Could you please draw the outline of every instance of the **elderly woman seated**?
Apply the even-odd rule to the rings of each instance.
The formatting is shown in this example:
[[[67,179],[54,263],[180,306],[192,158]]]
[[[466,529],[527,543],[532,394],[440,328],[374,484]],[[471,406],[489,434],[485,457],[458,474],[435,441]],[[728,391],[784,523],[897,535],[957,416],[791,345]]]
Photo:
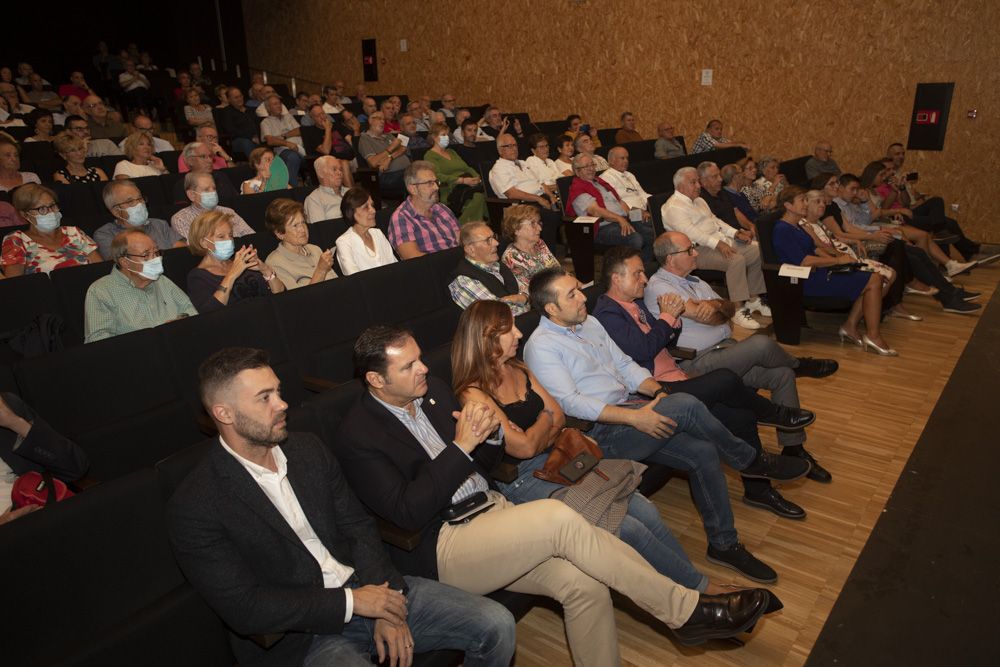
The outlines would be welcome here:
[[[75,227],[61,227],[61,215],[54,191],[46,187],[31,183],[18,188],[13,194],[13,207],[29,224],[27,231],[17,231],[5,236],[2,245],[2,257],[1,261],[6,277],[41,272],[48,273],[52,270],[102,261],[95,242],[91,238]]]
[[[877,271],[851,270],[845,273],[830,271],[833,267],[855,264],[855,257],[835,250],[819,251],[811,236],[798,224],[807,216],[806,191],[798,186],[787,186],[779,196],[777,203],[782,215],[773,228],[773,246],[779,262],[811,267],[812,271],[804,283],[803,291],[806,296],[837,297],[852,300],[853,304],[847,319],[838,331],[841,341],[846,340],[884,356],[897,356],[897,352],[889,346],[881,336],[880,325],[882,315],[883,279]],[[858,334],[862,316],[865,322],[865,334]]]
[[[505,208],[502,224],[502,231],[505,237],[512,242],[504,250],[501,260],[513,273],[517,280],[520,293],[529,293],[528,288],[531,278],[543,269],[556,267],[560,264],[540,236],[542,228],[540,213],[536,207],[525,204],[516,204]]]
[[[756,211],[762,212],[776,209],[777,196],[787,184],[787,178],[778,172],[780,163],[776,157],[766,156],[752,167],[753,160],[749,160],[744,170],[744,175],[748,184],[742,191],[747,197]],[[752,181],[748,176],[756,171],[760,173]]]
[[[309,243],[309,226],[306,222],[302,204],[291,199],[279,198],[270,203],[265,212],[265,225],[280,241],[279,245],[266,259],[267,265],[273,268],[278,277],[287,289],[291,289],[317,283],[338,277],[332,268],[334,249],[321,250],[318,246]]]
[[[114,179],[136,178],[150,176],[156,176],[165,174],[169,172],[161,159],[154,154],[154,144],[152,135],[144,131],[138,131],[131,134],[124,140],[123,151],[127,159],[120,161],[116,164],[113,176]]]
[[[343,274],[347,275],[396,262],[397,258],[390,243],[382,231],[376,227],[376,212],[372,199],[367,190],[362,187],[354,187],[345,194],[341,203],[342,217],[352,226],[336,240],[337,259]]]
[[[57,134],[53,141],[53,146],[58,154],[65,160],[66,165],[54,173],[53,180],[57,183],[69,184],[78,183],[89,183],[107,181],[108,177],[100,167],[85,167],[85,160],[87,156],[87,146],[86,141],[70,132],[65,131]]]
[[[189,250],[196,256],[202,257],[201,262],[187,276],[187,291],[194,305],[200,313],[211,312],[243,299],[267,295],[284,291],[285,287],[273,269],[258,258],[256,251],[252,246],[243,246],[237,250],[233,238],[233,230],[229,214],[216,210],[204,213],[192,222],[188,235]]]
[[[550,146],[548,138],[544,134],[534,133],[527,139],[532,154],[525,161],[525,165],[538,181],[544,185],[555,186],[557,178],[566,175],[549,156],[550,152]]]
[[[16,141],[8,134],[0,132],[0,192],[6,192],[28,183],[40,183],[39,177],[33,172],[20,172],[20,148]]]

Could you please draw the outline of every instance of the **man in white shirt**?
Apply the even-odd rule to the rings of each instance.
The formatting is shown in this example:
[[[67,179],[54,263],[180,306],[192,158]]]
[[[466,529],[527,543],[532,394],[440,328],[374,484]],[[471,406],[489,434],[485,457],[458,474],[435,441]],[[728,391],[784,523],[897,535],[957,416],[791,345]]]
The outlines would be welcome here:
[[[344,165],[339,159],[329,156],[321,156],[313,163],[320,186],[306,197],[304,204],[307,223],[312,223],[342,217],[341,206],[342,198],[347,189],[344,185]]]
[[[153,145],[154,153],[168,152],[176,150],[174,146],[167,141],[160,138],[154,134],[155,130],[153,121],[149,117],[142,115],[137,115],[132,123],[134,131],[139,131],[148,132],[153,138]],[[125,138],[118,145],[119,150],[124,151]]]
[[[685,166],[676,172],[673,179],[675,192],[661,208],[664,228],[683,233],[699,247],[699,268],[725,271],[729,299],[738,306],[731,322],[746,329],[758,329],[762,326],[750,314],[755,311],[766,317],[771,317],[770,309],[761,302],[760,295],[766,292],[761,266],[759,247],[752,240],[752,235],[745,230],[737,230],[719,219],[713,214],[704,199],[699,196],[701,188],[697,168]]]
[[[344,109],[343,105],[341,102],[341,97],[336,88],[328,85],[329,86],[324,86],[322,91],[324,98],[323,111],[328,114],[340,114]]]
[[[285,109],[279,96],[273,94],[265,100],[265,106],[269,115],[261,122],[260,131],[264,143],[274,149],[279,157],[285,162],[288,169],[289,179],[288,183],[294,187],[298,182],[298,175],[302,158],[306,154],[301,135],[301,129],[299,124]]]
[[[389,560],[374,523],[346,483],[335,458],[314,434],[289,433],[286,427],[287,404],[280,399],[279,382],[262,350],[227,347],[211,356],[199,370],[202,400],[221,436],[175,492],[168,506],[168,526],[176,557],[188,579],[231,630],[231,645],[239,664],[274,665],[356,666],[369,664],[373,653],[410,665],[414,652],[448,648],[466,651],[465,664],[507,666],[515,649],[513,617],[497,603],[423,578],[402,576]]]
[[[627,149],[621,146],[616,146],[609,151],[608,158],[609,168],[601,174],[601,178],[615,188],[624,203],[628,204],[631,209],[641,209],[644,220],[648,220],[650,216],[647,207],[648,200],[651,195],[643,189],[634,175],[628,171],[629,161],[629,155]]]
[[[499,158],[489,173],[489,182],[496,196],[503,199],[514,199],[539,205],[543,229],[541,237],[551,250],[555,249],[558,228],[562,220],[557,208],[557,193],[556,186],[541,183],[523,161],[517,159],[519,145],[511,134],[500,134],[496,141]]]

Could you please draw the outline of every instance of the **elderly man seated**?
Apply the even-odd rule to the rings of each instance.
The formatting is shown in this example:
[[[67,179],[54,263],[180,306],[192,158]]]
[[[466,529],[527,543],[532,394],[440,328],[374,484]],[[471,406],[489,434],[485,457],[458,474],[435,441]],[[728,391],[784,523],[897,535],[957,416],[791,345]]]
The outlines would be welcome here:
[[[268,115],[261,123],[260,132],[263,142],[277,152],[277,156],[285,162],[288,172],[288,184],[294,187],[298,184],[298,176],[302,160],[306,153],[301,134],[301,127],[294,117],[285,110],[279,96],[271,94],[264,102]]]
[[[438,201],[439,186],[433,164],[427,161],[420,160],[412,163],[406,168],[403,178],[409,197],[394,211],[390,222],[388,239],[401,259],[405,260],[458,246],[459,240],[459,223],[450,209]]]
[[[769,390],[774,403],[791,408],[799,408],[796,377],[822,378],[837,372],[838,364],[833,360],[791,356],[775,340],[763,335],[755,335],[738,342],[732,338],[732,331],[727,322],[736,311],[736,304],[723,299],[708,285],[690,273],[700,265],[700,251],[684,233],[666,232],[655,241],[654,248],[660,268],[649,280],[643,299],[647,308],[658,318],[661,314],[661,304],[666,295],[677,295],[684,300],[681,316],[682,326],[676,345],[697,350],[696,358],[679,362],[680,369],[689,374],[704,374],[723,367],[733,371],[750,387]],[[784,455],[804,458],[812,463],[808,478],[828,483],[833,478],[803,447],[806,435],[801,431],[779,431],[778,440]]]
[[[109,111],[101,98],[95,95],[91,95],[83,100],[83,109],[87,116],[92,139],[115,139],[123,137],[128,134],[127,128],[122,124],[120,114]]]
[[[418,150],[430,148],[430,143],[422,136],[418,132],[417,119],[413,114],[408,112],[403,114],[400,118],[400,135],[405,136],[407,141],[407,147],[411,150]]]
[[[372,114],[369,118],[368,129],[357,139],[358,153],[367,161],[368,165],[379,172],[379,182],[383,196],[396,199],[404,195],[403,173],[410,165],[408,149],[399,138],[389,134],[383,110]],[[391,111],[392,105],[382,106]]]
[[[167,141],[155,135],[155,125],[151,118],[141,114],[136,116],[132,122],[133,129],[137,132],[141,131],[147,133],[152,137],[154,153],[170,152],[175,150],[174,146]],[[126,139],[122,139],[117,145],[123,152]]]
[[[304,203],[305,216],[308,223],[313,223],[325,220],[342,218],[341,205],[343,196],[349,188],[345,184],[345,175],[346,165],[339,159],[328,156],[322,156],[315,161],[314,166],[320,186],[307,196]]]
[[[518,282],[513,272],[503,263],[499,261],[498,250],[498,240],[486,222],[469,222],[461,228],[460,241],[465,255],[452,274],[452,280],[449,285],[449,291],[454,302],[464,310],[478,300],[499,300],[509,305],[515,317],[529,310],[528,295],[520,292]]]
[[[701,162],[697,167],[701,189],[701,195],[708,205],[713,215],[735,229],[748,231],[751,235],[755,235],[756,229],[752,221],[736,207],[733,201],[723,189],[723,179],[721,171],[715,163],[710,161]]]
[[[247,157],[259,144],[257,118],[254,111],[255,106],[251,107],[245,101],[240,88],[232,87],[227,90],[228,105],[218,113],[219,131],[228,136],[233,150]]]
[[[743,148],[749,152],[751,148],[747,144],[729,139],[723,135],[723,125],[721,120],[713,119],[708,122],[706,129],[696,140],[691,150],[691,154],[736,147]]]
[[[824,174],[839,176],[842,172],[839,166],[832,158],[833,150],[829,141],[820,141],[815,145],[813,155],[805,164],[805,171],[807,178],[811,181],[819,175]]]
[[[103,201],[109,212],[114,216],[114,220],[98,228],[92,236],[97,245],[100,255],[106,259],[111,259],[111,247],[114,237],[128,229],[139,229],[149,236],[161,251],[174,247],[185,247],[185,243],[179,234],[173,230],[165,220],[150,218],[145,199],[136,185],[129,179],[109,180],[104,187],[102,195]]]
[[[61,97],[51,90],[45,88],[44,80],[38,73],[32,73],[29,78],[30,87],[26,94],[29,102],[37,108],[46,109],[50,111],[55,111],[61,108]]]
[[[518,159],[518,146],[513,134],[500,134],[496,141],[499,158],[494,164],[489,173],[489,183],[497,197],[532,203],[540,207],[543,227],[542,237],[550,248],[554,248],[557,241],[557,231],[561,221],[561,216],[556,209],[558,194],[556,185],[541,183],[524,162]],[[462,127],[467,127],[467,121]]]
[[[208,211],[215,210],[226,213],[230,216],[234,237],[246,236],[255,232],[233,209],[219,205],[219,196],[216,185],[216,181],[211,173],[191,171],[187,174],[183,180],[185,192],[190,205],[174,214],[171,219],[171,227],[186,241],[192,221],[200,215]]]
[[[219,136],[218,131],[213,125],[205,125],[199,127],[196,132],[195,141],[207,145],[212,156],[212,169],[215,170],[236,166],[231,156],[223,149],[219,143]],[[182,153],[178,158],[178,173],[185,173],[191,170]]]
[[[739,305],[732,318],[734,324],[749,329],[758,329],[762,326],[750,314],[755,311],[766,317],[771,317],[770,309],[761,302],[760,297],[766,290],[762,273],[759,247],[752,242],[754,236],[746,230],[737,230],[713,215],[706,201],[699,196],[701,188],[697,170],[693,167],[683,167],[676,172],[673,179],[675,192],[664,204],[661,209],[664,227],[669,230],[682,232],[701,247],[701,268],[725,271],[727,287],[730,299]]]
[[[577,216],[591,216],[600,219],[595,239],[598,243],[609,245],[628,245],[642,251],[647,262],[653,258],[652,251],[653,232],[651,223],[647,221],[630,221],[628,207],[614,187],[602,178],[597,176],[593,158],[585,153],[573,157],[573,167],[575,176],[570,187],[566,208],[573,211]]]
[[[212,144],[204,142],[193,142],[185,145],[178,160],[184,160],[188,173],[197,173],[212,174],[215,169],[216,160],[219,156],[214,153]],[[219,201],[228,205],[234,203],[238,197],[238,192],[227,176],[221,174],[215,177],[215,188],[218,193]],[[174,204],[183,204],[188,201],[186,194],[187,188],[184,180],[178,180],[174,186],[172,195]]]
[[[152,327],[197,313],[188,296],[168,278],[163,275],[163,263],[156,242],[140,229],[128,229],[117,234],[112,240],[109,258],[114,264],[110,274],[96,280],[88,289],[85,302],[85,342],[88,343],[146,328]]]
[[[642,141],[642,135],[635,130],[636,122],[634,114],[626,110],[621,116],[621,121],[622,125],[616,133],[615,138],[615,143],[619,144],[631,142]]]
[[[87,157],[98,157],[108,155],[123,155],[121,149],[113,142],[108,139],[92,139],[90,134],[89,123],[83,116],[71,115],[66,118],[65,125],[66,130],[85,141],[87,148]]]
[[[627,149],[621,146],[616,146],[609,151],[608,158],[609,168],[602,173],[600,178],[612,186],[620,196],[622,200],[632,211],[639,210],[643,220],[648,220],[650,216],[646,206],[651,195],[643,189],[634,175],[628,171],[629,161],[629,155]]]
[[[674,128],[672,124],[668,122],[661,122],[657,127],[657,139],[654,145],[654,157],[657,159],[669,159],[684,156],[685,152],[683,147],[675,137]]]
[[[602,172],[609,167],[608,162],[602,157],[594,152],[596,148],[593,139],[589,134],[583,133],[579,133],[574,140],[574,147],[577,154],[587,155],[593,160],[596,169],[598,173]]]

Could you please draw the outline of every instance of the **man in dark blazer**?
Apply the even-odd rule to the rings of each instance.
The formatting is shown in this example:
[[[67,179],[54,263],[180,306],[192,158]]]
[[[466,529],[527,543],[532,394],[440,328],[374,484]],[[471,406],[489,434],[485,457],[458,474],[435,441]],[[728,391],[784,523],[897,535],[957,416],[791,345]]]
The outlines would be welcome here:
[[[47,472],[64,481],[72,481],[84,476],[89,466],[89,460],[85,452],[74,442],[58,433],[16,394],[6,392],[0,395],[0,496],[0,525],[26,514],[42,508],[38,505],[29,505],[16,509],[10,509],[10,488],[16,478],[30,471]]]
[[[723,596],[700,595],[657,573],[641,556],[610,533],[593,526],[562,502],[548,499],[515,505],[489,486],[488,476],[470,454],[496,430],[499,421],[491,408],[471,400],[460,409],[448,385],[428,375],[418,345],[408,331],[388,326],[371,326],[355,342],[354,362],[368,388],[345,418],[333,442],[351,486],[373,513],[407,531],[420,532],[420,542],[411,552],[391,550],[396,563],[404,573],[430,577],[471,592],[485,594],[501,588],[549,596],[563,604],[570,647],[576,664],[615,665],[620,659],[609,586],[626,595],[677,633],[682,642],[698,643],[709,637],[730,637],[747,629],[769,604],[770,594],[761,588]],[[471,513],[453,519],[448,513],[461,507]],[[464,503],[479,496],[484,502],[470,509]]]
[[[220,433],[219,446],[212,449],[175,492],[168,506],[168,525],[176,556],[185,575],[230,628],[234,654],[241,665],[370,666],[373,652],[393,665],[410,665],[414,652],[445,648],[465,651],[466,665],[508,666],[515,647],[513,617],[500,604],[432,581],[400,575],[386,555],[373,521],[347,486],[336,460],[315,435],[286,432],[286,404],[280,399],[279,382],[262,350],[229,347],[212,355],[200,368],[202,398]]]

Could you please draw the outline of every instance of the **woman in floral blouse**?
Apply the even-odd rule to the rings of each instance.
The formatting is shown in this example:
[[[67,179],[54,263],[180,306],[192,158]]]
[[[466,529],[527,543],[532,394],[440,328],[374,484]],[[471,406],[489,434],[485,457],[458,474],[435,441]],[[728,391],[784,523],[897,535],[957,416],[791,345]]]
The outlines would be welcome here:
[[[15,190],[12,203],[16,210],[30,225],[26,231],[16,231],[6,236],[3,241],[0,262],[7,277],[40,272],[48,273],[55,269],[102,261],[94,241],[76,227],[61,227],[61,214],[53,190],[37,184],[25,184]]]
[[[525,204],[517,204],[506,208],[502,224],[503,234],[513,242],[503,252],[502,261],[514,273],[521,293],[527,294],[530,281],[535,274],[547,268],[558,267],[559,263],[540,236],[542,228],[540,213],[536,207]]]

